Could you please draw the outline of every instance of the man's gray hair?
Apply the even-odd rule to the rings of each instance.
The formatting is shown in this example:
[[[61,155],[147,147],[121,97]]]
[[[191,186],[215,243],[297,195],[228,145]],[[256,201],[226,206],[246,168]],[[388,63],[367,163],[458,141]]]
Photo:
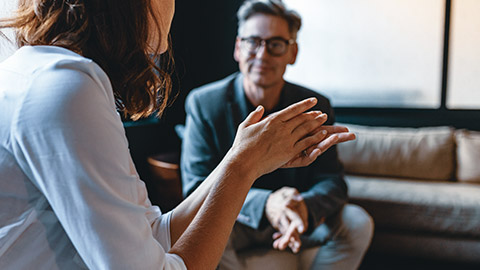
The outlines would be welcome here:
[[[237,13],[238,23],[238,34],[240,35],[243,26],[246,21],[252,16],[256,14],[261,14],[277,16],[282,18],[288,23],[289,31],[292,37],[292,38],[296,39],[297,33],[301,26],[301,18],[297,12],[293,10],[287,8],[281,0],[246,0],[239,9]]]

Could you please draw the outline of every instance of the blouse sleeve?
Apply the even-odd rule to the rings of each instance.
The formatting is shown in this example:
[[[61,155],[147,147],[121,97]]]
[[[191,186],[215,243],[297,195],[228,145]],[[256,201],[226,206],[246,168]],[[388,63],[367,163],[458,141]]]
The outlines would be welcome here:
[[[12,137],[14,153],[24,172],[45,197],[77,251],[90,269],[186,269],[185,264],[179,256],[167,253],[170,246],[170,213],[162,216],[158,207],[150,205],[144,183],[139,179],[132,165],[123,126],[116,111],[111,86],[104,72],[93,62],[85,60],[59,62],[36,71],[28,80],[28,87],[21,106],[17,111],[12,128]]]

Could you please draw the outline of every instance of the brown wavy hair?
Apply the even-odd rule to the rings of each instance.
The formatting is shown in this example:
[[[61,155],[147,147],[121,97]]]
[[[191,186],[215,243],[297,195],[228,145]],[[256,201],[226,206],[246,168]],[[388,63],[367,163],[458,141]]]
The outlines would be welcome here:
[[[124,116],[136,120],[150,115],[155,112],[160,116],[168,104],[171,91],[170,71],[174,69],[170,48],[165,55],[153,57],[151,51],[159,52],[159,45],[155,48],[151,48],[147,42],[151,31],[161,31],[159,18],[151,9],[151,0],[19,0],[18,9],[12,18],[0,20],[0,28],[13,28],[15,32],[16,42],[19,47],[26,45],[50,45],[64,47],[93,60],[106,72],[109,77],[113,87],[118,109],[124,112]],[[155,29],[150,29],[149,20],[153,19]]]

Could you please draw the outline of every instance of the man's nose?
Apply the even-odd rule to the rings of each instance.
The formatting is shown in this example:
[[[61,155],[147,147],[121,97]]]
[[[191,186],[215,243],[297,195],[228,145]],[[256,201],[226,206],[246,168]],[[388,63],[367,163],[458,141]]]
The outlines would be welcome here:
[[[264,58],[268,53],[266,47],[267,46],[265,41],[264,41],[262,42],[261,42],[256,52],[256,58]]]

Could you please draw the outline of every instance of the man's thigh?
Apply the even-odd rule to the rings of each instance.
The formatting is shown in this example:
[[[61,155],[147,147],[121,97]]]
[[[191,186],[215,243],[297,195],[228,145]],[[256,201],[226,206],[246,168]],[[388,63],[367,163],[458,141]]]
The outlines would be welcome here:
[[[237,222],[234,226],[232,233],[229,240],[232,248],[237,251],[239,251],[253,247],[272,247],[273,241],[272,235],[275,231],[273,227],[269,226],[263,230],[256,230],[252,228]]]
[[[306,248],[325,245],[330,241],[338,241],[347,240],[356,234],[365,232],[364,227],[371,227],[369,222],[370,218],[364,210],[354,205],[347,204],[343,209],[336,214],[330,217],[313,231],[311,235],[301,235],[302,247]]]
[[[326,269],[330,270],[347,269],[357,269],[360,264],[369,245],[373,234],[373,220],[364,209],[355,205],[347,204],[338,214],[328,219],[325,224],[317,227],[311,235],[302,239],[303,244],[303,248],[315,246],[320,247],[312,262],[312,269]]]
[[[336,233],[340,229],[341,225],[341,221],[340,214],[336,214],[328,219],[322,224],[315,228],[313,232],[309,235],[301,235],[300,237],[302,244],[302,250],[305,249],[325,245]]]

